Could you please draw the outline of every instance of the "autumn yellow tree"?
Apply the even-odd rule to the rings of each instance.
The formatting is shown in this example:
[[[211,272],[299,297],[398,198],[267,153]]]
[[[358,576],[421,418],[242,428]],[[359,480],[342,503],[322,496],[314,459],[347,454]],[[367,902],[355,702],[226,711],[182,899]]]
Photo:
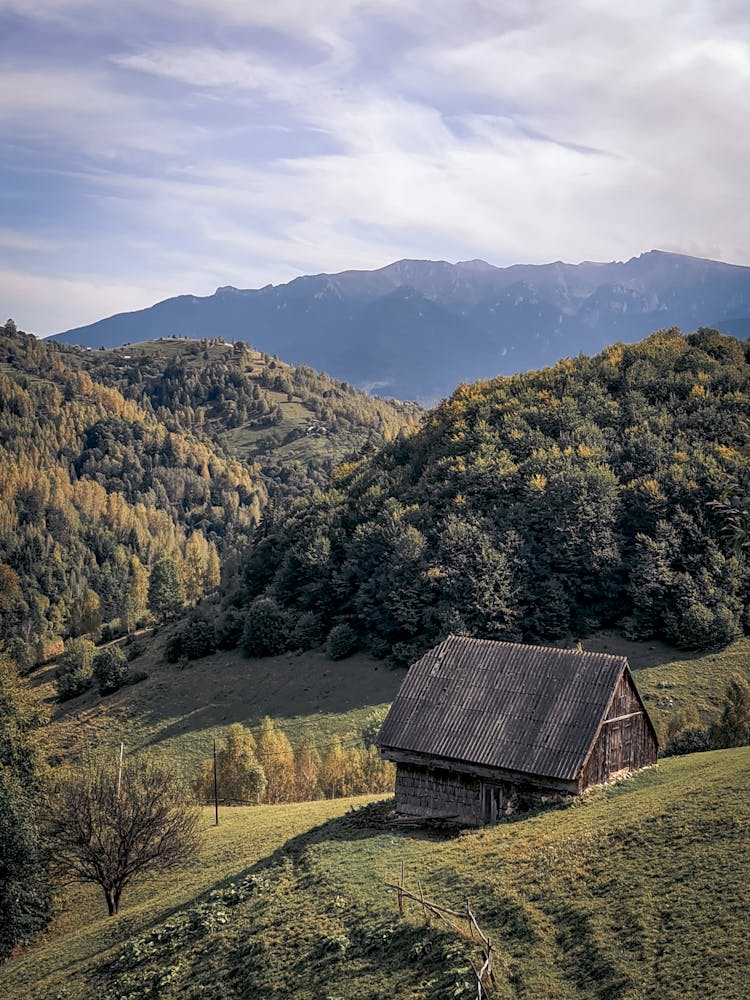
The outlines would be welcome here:
[[[128,589],[123,608],[122,622],[127,632],[133,631],[139,617],[146,609],[148,601],[149,579],[149,571],[134,554],[130,560]]]
[[[333,798],[344,795],[347,765],[346,758],[340,739],[336,738],[328,746],[321,761],[319,775],[319,786],[323,794],[329,798]]]
[[[295,766],[293,749],[285,733],[267,715],[262,722],[257,740],[257,757],[266,774],[267,784],[265,797],[267,802],[272,803],[287,802],[295,799]]]
[[[304,742],[296,749],[295,757],[296,797],[298,801],[310,801],[316,797],[318,788],[318,781],[321,763],[320,756],[312,743],[308,740]]]
[[[217,749],[216,764],[218,795],[222,800],[246,803],[259,803],[265,793],[267,781],[265,772],[257,757],[255,740],[251,731],[238,722],[229,727],[223,744]],[[199,800],[205,802],[210,801],[214,794],[214,762],[212,757],[205,761],[201,772],[193,787]]]

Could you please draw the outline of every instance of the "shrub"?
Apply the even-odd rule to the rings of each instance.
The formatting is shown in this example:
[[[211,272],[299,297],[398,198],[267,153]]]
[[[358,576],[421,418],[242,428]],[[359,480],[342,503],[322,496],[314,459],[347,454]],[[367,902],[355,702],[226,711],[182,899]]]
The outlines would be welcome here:
[[[358,644],[358,639],[357,634],[350,625],[344,623],[334,627],[329,634],[326,644],[326,651],[330,659],[335,660],[340,660],[346,658],[354,652]]]
[[[747,745],[750,741],[750,685],[744,677],[736,673],[731,678],[725,692],[721,718],[717,724],[712,728],[713,741],[717,747],[734,747]]]
[[[168,663],[176,663],[183,654],[182,644],[183,640],[183,634],[181,629],[169,636],[165,645],[165,658]]]
[[[665,748],[665,756],[682,755],[697,752],[702,752],[714,749],[714,745],[708,730],[701,727],[695,727],[684,731],[677,736]]]
[[[216,631],[216,641],[218,649],[234,649],[241,643],[246,614],[236,607],[228,607],[220,619]]]
[[[170,636],[165,646],[165,657],[168,663],[176,663],[182,658],[192,661],[211,654],[215,651],[217,644],[216,630],[212,623],[203,618],[197,617],[188,621],[185,625]]]
[[[307,650],[319,646],[323,639],[323,625],[319,616],[312,612],[304,612],[297,620],[292,631],[291,644],[292,648]]]
[[[93,674],[99,686],[100,694],[107,694],[116,691],[126,683],[128,671],[128,661],[122,650],[116,646],[109,646],[95,655],[93,662]]]
[[[182,652],[187,656],[188,660],[194,660],[209,655],[215,651],[217,642],[216,629],[212,623],[202,618],[197,618],[189,621],[182,631]]]
[[[28,673],[33,669],[34,663],[34,657],[32,647],[20,637],[11,637],[5,644],[4,651],[15,664],[19,673],[23,675]]]
[[[127,646],[126,655],[127,660],[131,662],[139,657],[143,655],[144,649],[140,642],[136,641]]]
[[[242,648],[249,657],[259,657],[281,653],[288,647],[287,635],[288,621],[287,616],[272,599],[260,598],[253,602],[249,609],[242,635]]]
[[[60,701],[68,700],[79,695],[84,692],[91,686],[93,679],[93,661],[96,650],[94,644],[90,640],[81,637],[70,639],[65,643],[63,652],[58,659],[56,675],[56,684]]]
[[[126,631],[121,623],[120,619],[114,619],[113,621],[103,624],[100,630],[100,637],[102,642],[110,642],[126,635]]]

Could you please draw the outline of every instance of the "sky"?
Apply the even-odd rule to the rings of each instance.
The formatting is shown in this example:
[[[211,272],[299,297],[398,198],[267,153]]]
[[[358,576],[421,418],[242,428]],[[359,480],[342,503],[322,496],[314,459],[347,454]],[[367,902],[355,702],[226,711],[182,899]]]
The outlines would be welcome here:
[[[482,258],[494,264],[625,260],[653,247],[750,265],[748,176],[750,169],[750,8],[741,0],[388,0],[0,0],[0,310],[27,331],[44,336],[183,293],[210,295],[218,285],[256,288],[303,274],[378,267],[403,257],[452,260]]]

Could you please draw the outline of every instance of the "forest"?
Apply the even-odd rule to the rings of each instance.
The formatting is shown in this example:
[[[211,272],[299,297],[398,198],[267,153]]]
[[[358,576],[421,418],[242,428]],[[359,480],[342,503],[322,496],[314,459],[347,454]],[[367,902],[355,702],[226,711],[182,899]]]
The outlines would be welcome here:
[[[372,399],[309,369],[296,369],[251,351],[246,345],[177,341],[128,348],[120,352],[93,352],[43,342],[21,333],[10,320],[0,331],[0,631],[24,662],[45,657],[62,638],[97,633],[104,624],[126,632],[163,609],[149,601],[149,579],[153,566],[168,560],[176,572],[177,609],[192,605],[220,585],[222,559],[231,561],[245,546],[270,497],[308,494],[331,466],[333,456],[390,439],[418,417],[419,408]],[[306,462],[276,457],[274,430],[283,424],[281,405],[268,397],[297,401],[304,422],[326,421],[326,446]],[[226,435],[236,428],[246,431],[253,422],[265,439],[266,470],[251,455],[240,454]]]
[[[228,604],[242,609],[252,638],[252,616],[288,623],[304,617],[313,634],[348,628],[354,645],[405,664],[451,632],[508,640],[542,642],[584,636],[601,627],[620,627],[631,638],[658,637],[680,647],[702,649],[725,645],[748,628],[748,565],[742,540],[747,538],[748,411],[750,380],[747,345],[705,328],[687,337],[670,328],[633,345],[615,345],[593,358],[580,356],[539,371],[465,385],[428,415],[420,431],[335,470],[331,487],[262,522]]]

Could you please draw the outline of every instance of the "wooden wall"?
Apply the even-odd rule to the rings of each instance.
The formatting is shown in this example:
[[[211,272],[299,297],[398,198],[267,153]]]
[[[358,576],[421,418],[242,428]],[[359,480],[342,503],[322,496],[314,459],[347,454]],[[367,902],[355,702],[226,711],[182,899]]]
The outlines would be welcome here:
[[[580,786],[581,790],[593,785],[608,781],[614,774],[640,769],[657,761],[658,744],[628,675],[624,673],[618,684],[607,718],[599,730],[590,756],[583,772]]]
[[[428,818],[445,818],[472,825],[482,822],[482,783],[480,779],[437,768],[430,768],[398,763],[395,790],[397,813]]]

